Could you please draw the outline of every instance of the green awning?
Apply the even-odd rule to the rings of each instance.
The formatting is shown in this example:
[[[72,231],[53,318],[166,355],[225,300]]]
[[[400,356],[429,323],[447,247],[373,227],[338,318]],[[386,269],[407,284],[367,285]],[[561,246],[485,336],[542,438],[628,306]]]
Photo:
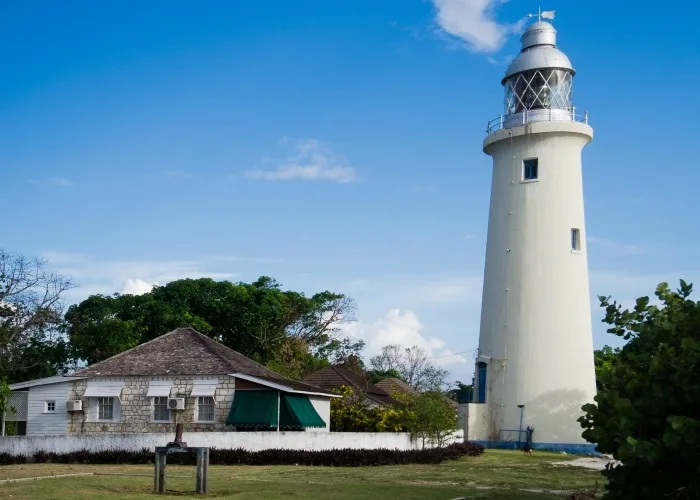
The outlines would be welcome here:
[[[278,417],[278,391],[272,390],[236,390],[234,393],[234,399],[226,423],[233,426],[259,428],[277,427]]]
[[[308,396],[300,394],[281,393],[280,412],[280,428],[299,428],[320,427],[325,428],[326,424],[316,411],[310,401]]]

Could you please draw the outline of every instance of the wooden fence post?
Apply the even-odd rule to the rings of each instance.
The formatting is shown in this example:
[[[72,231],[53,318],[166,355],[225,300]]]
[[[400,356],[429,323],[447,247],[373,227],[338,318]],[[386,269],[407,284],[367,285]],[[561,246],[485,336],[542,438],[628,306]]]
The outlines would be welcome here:
[[[155,454],[155,463],[154,486],[154,492],[159,493],[165,493],[166,475],[166,471],[167,449],[163,447],[156,447]]]
[[[207,492],[209,456],[209,449],[201,447],[197,449],[196,481],[196,493],[203,494]]]

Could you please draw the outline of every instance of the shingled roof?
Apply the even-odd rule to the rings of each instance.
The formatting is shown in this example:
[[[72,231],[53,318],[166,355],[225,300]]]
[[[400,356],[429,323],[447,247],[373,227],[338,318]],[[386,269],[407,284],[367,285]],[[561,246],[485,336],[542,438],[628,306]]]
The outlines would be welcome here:
[[[332,395],[330,391],[311,385],[289,379],[202,334],[191,328],[179,328],[154,339],[76,372],[71,375],[81,377],[198,375],[227,375],[238,373],[254,377],[300,391],[305,391]]]
[[[302,379],[303,382],[326,389],[339,388],[343,386],[348,386],[357,391],[361,391],[368,399],[381,404],[389,404],[392,402],[388,393],[365,380],[363,377],[345,368],[338,366],[329,366],[314,372]]]
[[[397,378],[387,378],[377,382],[376,386],[391,395],[397,392],[412,393],[418,392],[412,387],[403,381]]]
[[[377,382],[376,386],[380,388],[392,396],[396,393],[400,392],[405,393],[414,394],[418,392],[412,387],[400,379],[394,378],[387,378]],[[456,409],[459,407],[457,402],[446,396],[444,396],[445,401],[447,402]]]

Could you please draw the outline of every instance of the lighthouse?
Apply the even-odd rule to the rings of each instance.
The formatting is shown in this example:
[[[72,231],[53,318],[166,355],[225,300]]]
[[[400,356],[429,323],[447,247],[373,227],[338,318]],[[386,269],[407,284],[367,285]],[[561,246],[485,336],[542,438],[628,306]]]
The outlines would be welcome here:
[[[593,448],[581,437],[582,429],[577,420],[582,414],[581,406],[592,401],[596,393],[589,289],[582,175],[582,150],[594,138],[587,114],[575,107],[572,98],[572,82],[575,72],[570,60],[557,46],[555,27],[540,19],[526,28],[522,38],[522,50],[509,66],[501,83],[505,89],[504,114],[488,124],[482,150],[492,158],[493,165],[479,344],[476,360],[473,403],[468,405],[468,439],[499,447],[523,446],[531,440],[533,447],[567,451],[588,451]]]

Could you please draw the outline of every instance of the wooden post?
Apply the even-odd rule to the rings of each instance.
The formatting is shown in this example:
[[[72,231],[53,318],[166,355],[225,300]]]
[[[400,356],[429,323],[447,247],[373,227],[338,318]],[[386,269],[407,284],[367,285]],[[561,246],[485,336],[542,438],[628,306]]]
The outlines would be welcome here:
[[[165,493],[166,477],[166,466],[167,456],[168,452],[175,453],[187,452],[187,448],[175,448],[167,446],[165,447],[155,447],[154,493]],[[207,492],[208,484],[209,448],[201,447],[193,447],[189,450],[195,450],[197,459],[196,462],[196,494],[203,494]]]
[[[163,447],[156,447],[155,452],[155,461],[154,488],[154,492],[159,493],[165,493],[165,477],[166,469],[167,449]]]
[[[199,447],[197,450],[196,481],[196,494],[203,494],[207,492],[208,473],[209,457],[209,448]]]

